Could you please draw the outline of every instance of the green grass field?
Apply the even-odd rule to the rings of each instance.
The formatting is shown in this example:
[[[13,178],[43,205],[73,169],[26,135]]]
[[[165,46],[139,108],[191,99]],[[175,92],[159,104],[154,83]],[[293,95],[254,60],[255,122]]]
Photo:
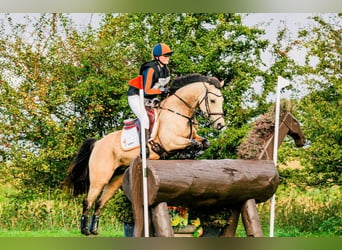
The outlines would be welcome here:
[[[47,197],[40,197],[33,199],[21,200],[12,196],[17,193],[8,185],[0,185],[0,237],[84,237],[78,230],[80,217],[81,203],[81,199],[67,198],[64,194],[56,193]],[[277,192],[275,218],[275,237],[340,237],[342,233],[341,186],[337,186],[326,188],[313,188],[299,189],[293,186],[280,186]],[[92,237],[124,237],[123,226],[112,216],[113,204],[110,201],[102,212],[99,228],[100,235]],[[269,232],[269,202],[265,202],[257,205],[260,220],[264,236],[268,238]],[[246,237],[240,218],[240,221],[236,235],[238,237]]]

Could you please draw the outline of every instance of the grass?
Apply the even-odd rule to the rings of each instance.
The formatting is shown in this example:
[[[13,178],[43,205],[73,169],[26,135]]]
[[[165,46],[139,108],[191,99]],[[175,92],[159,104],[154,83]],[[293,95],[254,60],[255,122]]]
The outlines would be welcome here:
[[[72,230],[70,231],[61,229],[61,230],[49,230],[27,231],[11,231],[13,230],[5,231],[0,231],[0,237],[68,237],[72,238],[77,237],[86,237],[77,230]],[[322,232],[316,233],[318,232],[299,232],[295,228],[291,230],[287,229],[276,228],[274,235],[276,237],[306,237],[304,238],[313,237],[333,237],[337,236],[328,232],[326,233]],[[90,236],[93,237],[101,237],[105,238],[112,237],[124,237],[123,230],[116,230],[112,231],[101,231],[98,236]],[[239,223],[236,234],[236,237],[246,237],[246,235],[242,223]],[[268,231],[264,229],[264,237],[268,237],[269,235]]]
[[[0,237],[84,237],[77,228],[79,224],[81,205],[81,199],[68,198],[57,192],[53,194],[49,194],[48,198],[53,197],[53,200],[42,197],[32,200],[23,200],[17,199],[12,196],[16,192],[8,185],[0,185]],[[275,223],[275,237],[338,237],[342,235],[341,187],[337,186],[326,188],[312,188],[300,189],[294,186],[280,186],[277,192],[276,200]],[[99,228],[100,235],[94,237],[123,237],[123,226],[112,216],[113,206],[113,202],[109,202],[102,212]],[[257,205],[258,212],[264,236],[268,238],[269,232],[269,215],[270,213],[269,202],[265,202]],[[246,235],[240,219],[236,235],[238,237],[245,237]]]
[[[77,230],[72,230],[70,231],[61,229],[62,230],[48,230],[28,231],[11,231],[13,230],[5,231],[0,231],[0,237],[86,237]],[[101,235],[91,237],[122,237],[124,236],[123,231],[118,230],[116,231],[104,231],[99,234]]]

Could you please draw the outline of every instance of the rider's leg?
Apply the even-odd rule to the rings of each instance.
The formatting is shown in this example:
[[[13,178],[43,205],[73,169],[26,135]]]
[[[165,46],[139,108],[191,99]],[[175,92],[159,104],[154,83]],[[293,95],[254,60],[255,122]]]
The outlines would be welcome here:
[[[149,155],[148,141],[149,137],[149,121],[147,113],[145,107],[141,107],[140,102],[139,96],[138,95],[128,96],[128,103],[131,109],[135,115],[136,115],[140,122],[141,128],[141,129],[145,129],[145,140],[146,156],[148,159]],[[141,135],[139,135],[140,141],[140,145],[142,144],[141,142],[142,140]]]

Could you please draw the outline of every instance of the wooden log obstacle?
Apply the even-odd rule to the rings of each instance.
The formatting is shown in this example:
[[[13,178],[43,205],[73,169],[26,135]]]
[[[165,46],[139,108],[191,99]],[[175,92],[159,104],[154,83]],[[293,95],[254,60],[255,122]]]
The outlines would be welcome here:
[[[232,208],[233,213],[232,220],[229,220],[229,224],[223,231],[222,236],[230,237],[235,236],[236,228],[240,212],[247,236],[256,237],[263,236],[256,207],[256,203],[265,202],[275,193],[279,183],[279,174],[272,160],[245,160],[239,159],[235,160],[227,159],[222,160],[169,160],[147,161],[148,202],[151,221],[150,220],[151,236],[166,237],[171,237],[175,235],[170,224],[170,220],[168,212],[168,204],[185,206],[198,207],[205,209],[209,209],[212,207],[219,207]],[[134,232],[134,237],[141,237],[143,234],[143,196],[142,189],[142,164],[139,156],[131,161],[130,166],[125,173],[122,187],[126,195],[132,204],[135,223]]]

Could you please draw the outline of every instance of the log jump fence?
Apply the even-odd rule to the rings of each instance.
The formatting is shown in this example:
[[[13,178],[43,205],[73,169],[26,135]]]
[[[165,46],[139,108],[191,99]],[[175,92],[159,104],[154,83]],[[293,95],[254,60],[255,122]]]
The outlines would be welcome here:
[[[234,160],[227,159],[223,160],[169,160],[147,161],[148,199],[148,203],[151,216],[150,228],[151,236],[164,237],[173,237],[174,233],[170,223],[170,219],[168,211],[168,204],[206,208],[217,207],[233,208],[234,213],[241,213],[243,222],[247,235],[253,237],[259,237],[263,236],[257,211],[256,204],[268,200],[275,192],[279,183],[279,176],[276,168],[272,160]],[[122,188],[132,204],[135,223],[134,232],[134,237],[141,237],[143,232],[142,166],[140,157],[133,159],[130,166],[125,173]],[[236,214],[223,231],[222,236],[231,237],[235,235],[237,225]]]
[[[272,157],[274,139],[272,127],[266,117],[261,117],[245,142],[239,150],[240,159],[234,160],[230,159],[218,160],[169,160],[147,161],[148,202],[150,214],[149,231],[151,236],[168,237],[173,237],[174,233],[170,223],[170,219],[168,211],[168,203],[175,205],[198,207],[202,208],[223,207],[231,209],[232,213],[228,220],[228,224],[223,230],[220,236],[225,237],[235,237],[240,213],[247,237],[262,237],[263,235],[257,211],[256,204],[267,201],[276,191],[279,184],[279,175]],[[142,166],[140,156],[132,160],[130,166],[125,172],[122,187],[126,195],[132,204],[135,223],[134,230],[134,237],[141,237],[143,233],[143,207]],[[282,114],[279,130],[278,147],[287,135],[293,138],[297,147],[304,146],[305,138],[298,121],[287,111]],[[256,155],[244,154],[248,151],[257,153]],[[266,129],[268,135],[265,133],[265,126],[272,129]],[[250,149],[251,145],[255,147]]]

